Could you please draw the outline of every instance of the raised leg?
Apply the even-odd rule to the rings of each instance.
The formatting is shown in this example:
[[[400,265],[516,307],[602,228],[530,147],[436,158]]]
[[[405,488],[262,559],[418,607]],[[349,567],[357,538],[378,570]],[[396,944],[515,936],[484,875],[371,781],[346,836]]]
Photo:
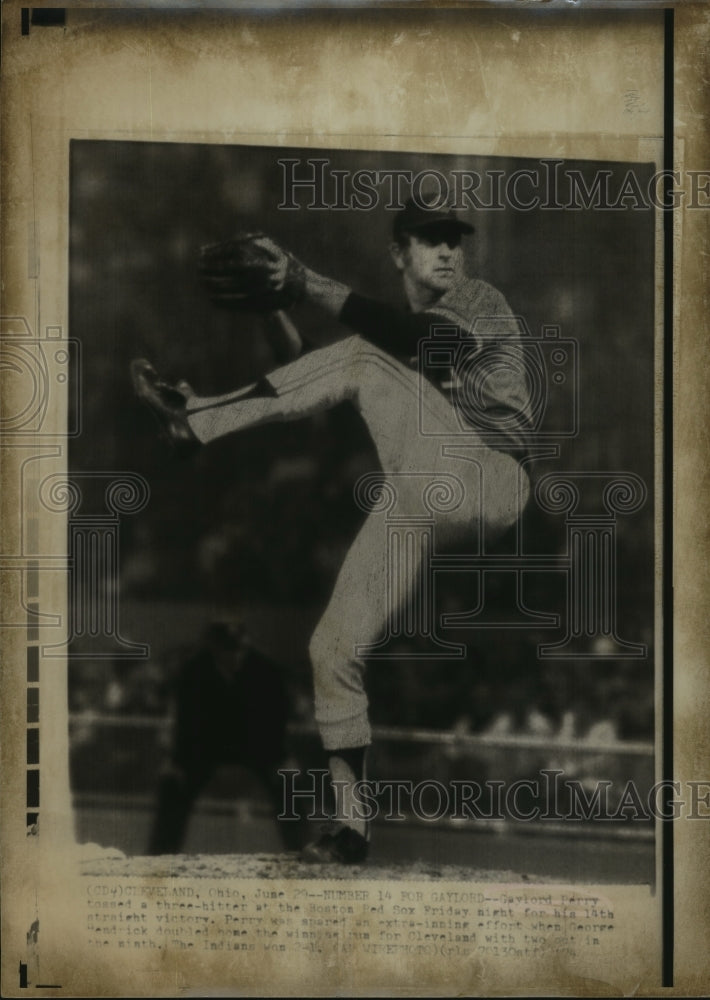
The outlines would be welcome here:
[[[442,432],[461,433],[451,409],[443,398],[417,374],[358,336],[352,336],[327,347],[309,353],[269,374],[262,388],[251,386],[217,397],[191,396],[187,402],[188,421],[196,436],[204,443],[234,432],[269,422],[297,420],[330,408],[345,400],[351,400],[366,421],[384,469],[417,467],[416,454],[403,455],[400,447],[403,431],[411,442],[417,441],[420,400],[441,424]]]
[[[459,475],[467,485],[465,509],[446,521],[482,519],[490,529],[506,529],[521,511],[520,482],[517,464],[511,457],[486,447],[476,431],[463,429],[452,406],[435,387],[386,353],[355,335],[342,341],[310,353],[270,373],[262,387],[251,386],[220,397],[190,397],[187,403],[188,424],[203,444],[228,434],[270,422],[297,420],[332,407],[345,400],[351,401],[366,423],[385,473],[414,473],[447,471]],[[463,458],[444,457],[446,445],[474,445],[475,463]],[[420,422],[425,411],[427,434],[421,433]]]

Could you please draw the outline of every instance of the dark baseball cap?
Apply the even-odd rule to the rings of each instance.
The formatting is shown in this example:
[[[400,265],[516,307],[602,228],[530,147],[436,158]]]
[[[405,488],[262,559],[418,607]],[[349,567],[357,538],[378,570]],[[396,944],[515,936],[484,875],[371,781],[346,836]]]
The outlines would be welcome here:
[[[420,231],[435,226],[442,229],[449,228],[461,234],[469,234],[474,232],[474,227],[468,223],[461,220],[454,208],[448,204],[427,206],[425,202],[410,198],[406,201],[404,209],[396,214],[393,225],[393,235],[396,240],[402,233]]]

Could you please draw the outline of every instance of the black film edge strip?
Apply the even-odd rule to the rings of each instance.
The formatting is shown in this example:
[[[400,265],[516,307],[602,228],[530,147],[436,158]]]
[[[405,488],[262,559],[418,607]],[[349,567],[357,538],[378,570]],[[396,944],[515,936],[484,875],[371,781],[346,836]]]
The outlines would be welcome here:
[[[663,583],[662,607],[663,611],[662,740],[662,771],[664,781],[672,781],[674,772],[673,743],[673,544],[672,528],[673,474],[673,238],[674,210],[666,207],[663,220],[664,274],[664,321],[663,380],[664,402],[663,443]],[[662,987],[672,987],[674,982],[674,863],[673,822],[667,820],[662,825]],[[670,196],[672,183],[674,128],[674,9],[666,7],[664,14],[664,165],[665,205],[673,204]],[[665,790],[669,804],[672,792],[667,784]]]

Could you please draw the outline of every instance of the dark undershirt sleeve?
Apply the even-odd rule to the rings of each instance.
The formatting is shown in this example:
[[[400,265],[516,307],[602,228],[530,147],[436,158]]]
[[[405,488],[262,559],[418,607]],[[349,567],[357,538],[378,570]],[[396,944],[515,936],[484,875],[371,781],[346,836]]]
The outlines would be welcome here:
[[[363,296],[352,291],[344,303],[339,317],[341,322],[350,327],[369,341],[396,356],[408,357],[417,353],[419,341],[430,336],[430,326],[437,319],[430,313],[414,314]]]

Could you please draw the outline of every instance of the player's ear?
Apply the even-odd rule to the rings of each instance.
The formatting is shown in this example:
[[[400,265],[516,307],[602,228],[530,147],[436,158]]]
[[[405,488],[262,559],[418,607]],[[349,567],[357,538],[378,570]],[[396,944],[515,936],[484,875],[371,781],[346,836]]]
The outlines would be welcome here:
[[[397,270],[403,271],[405,267],[405,256],[406,244],[404,244],[394,241],[390,245],[390,254]]]

